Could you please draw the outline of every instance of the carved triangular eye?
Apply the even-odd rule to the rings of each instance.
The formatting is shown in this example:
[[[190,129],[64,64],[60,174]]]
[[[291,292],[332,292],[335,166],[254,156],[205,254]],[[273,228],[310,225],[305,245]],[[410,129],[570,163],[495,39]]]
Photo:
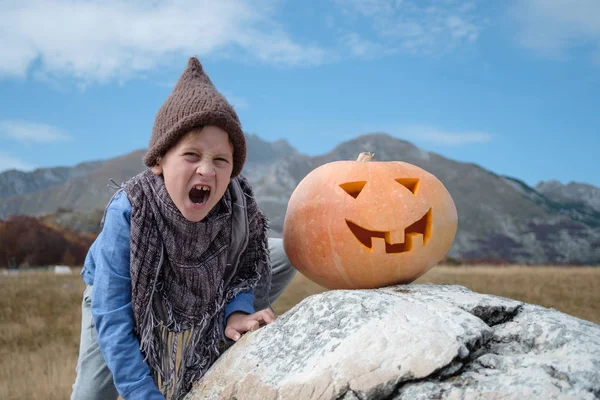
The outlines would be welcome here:
[[[396,179],[396,181],[408,189],[414,194],[417,192],[419,184],[419,179],[415,178],[400,178]]]
[[[351,182],[340,184],[339,186],[350,195],[356,199],[366,184],[366,181],[357,181],[355,182]]]

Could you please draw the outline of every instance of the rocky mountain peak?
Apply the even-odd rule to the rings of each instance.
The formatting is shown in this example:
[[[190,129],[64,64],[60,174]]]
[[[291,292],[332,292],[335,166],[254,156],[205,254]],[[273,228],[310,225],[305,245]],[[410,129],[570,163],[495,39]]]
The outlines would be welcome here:
[[[535,187],[536,190],[554,201],[565,202],[582,203],[600,212],[600,189],[584,183],[571,182],[564,184],[556,180],[539,182]]]
[[[557,182],[541,183],[533,188],[517,178],[500,176],[475,164],[458,162],[419,148],[408,142],[383,133],[370,133],[340,144],[326,154],[313,157],[302,154],[285,141],[268,142],[255,135],[247,135],[248,153],[247,162],[242,173],[252,182],[257,200],[269,219],[273,237],[281,235],[288,199],[299,182],[313,169],[325,163],[337,160],[354,160],[361,151],[375,152],[374,161],[405,161],[423,168],[436,176],[446,187],[452,196],[458,211],[459,219],[458,232],[449,255],[456,258],[478,262],[542,264],[600,264],[600,189],[588,185],[573,183],[563,185]],[[72,210],[77,215],[103,209],[115,190],[105,187],[111,178],[120,183],[145,169],[142,161],[143,149],[109,160],[28,173],[11,171],[0,174],[0,219],[15,214],[39,215],[55,213],[59,208]]]

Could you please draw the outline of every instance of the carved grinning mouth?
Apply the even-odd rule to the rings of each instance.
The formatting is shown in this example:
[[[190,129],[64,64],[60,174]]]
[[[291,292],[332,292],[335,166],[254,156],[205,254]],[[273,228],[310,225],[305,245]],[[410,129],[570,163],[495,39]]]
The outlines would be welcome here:
[[[412,250],[412,246],[413,238],[419,235],[423,235],[423,246],[427,243],[431,235],[432,217],[432,211],[430,208],[425,215],[420,219],[406,228],[404,232],[404,243],[388,243],[389,231],[373,231],[363,228],[347,219],[346,220],[347,225],[358,240],[366,247],[370,249],[372,248],[372,238],[383,238],[385,242],[386,253],[402,253]]]

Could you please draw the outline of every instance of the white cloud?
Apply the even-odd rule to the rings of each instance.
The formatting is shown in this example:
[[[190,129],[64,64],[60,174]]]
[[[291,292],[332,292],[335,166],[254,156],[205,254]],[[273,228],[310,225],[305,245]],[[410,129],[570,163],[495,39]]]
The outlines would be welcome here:
[[[249,58],[270,64],[291,66],[320,64],[325,61],[326,52],[320,47],[296,43],[274,20],[275,0],[256,0],[251,2],[240,0],[175,0],[171,1],[157,0],[150,2],[139,0],[122,1],[116,0],[10,0],[3,2],[0,23],[0,76],[25,77],[33,64],[46,74],[53,76],[71,76],[85,82],[103,82],[113,80],[124,80],[133,75],[168,64],[173,57],[193,55],[202,56]]]
[[[587,47],[592,49],[591,60],[597,60],[600,55],[600,0],[518,0],[516,6],[511,10],[513,18],[519,24],[518,39],[522,45],[546,55],[556,57],[564,57],[569,49],[576,47],[583,48]]]
[[[385,52],[395,52],[400,51],[411,54],[442,55],[462,46],[475,42],[485,22],[475,13],[475,2],[465,2],[450,0],[437,1],[397,0],[334,0],[346,18],[361,26],[366,27],[372,32],[371,37],[358,39],[356,32],[344,35],[344,42],[355,56],[372,56],[372,51],[368,51],[370,43],[376,43],[381,47],[385,47]]]
[[[35,123],[24,121],[14,121],[0,121],[0,137],[5,137],[17,140],[26,143],[49,143],[59,141],[68,140],[71,138],[56,128],[46,124]]]
[[[5,153],[0,152],[0,172],[13,169],[24,171],[30,171],[34,169],[34,166],[20,160]]]
[[[343,43],[349,50],[352,56],[359,58],[369,59],[370,58],[378,58],[397,51],[394,50],[374,41],[366,39],[357,33],[352,32],[345,35],[342,39]]]
[[[409,125],[396,129],[391,129],[390,131],[402,137],[410,140],[427,142],[439,145],[448,146],[456,146],[472,144],[485,143],[490,142],[494,138],[492,134],[484,132],[453,132],[444,130],[429,126],[419,125]]]

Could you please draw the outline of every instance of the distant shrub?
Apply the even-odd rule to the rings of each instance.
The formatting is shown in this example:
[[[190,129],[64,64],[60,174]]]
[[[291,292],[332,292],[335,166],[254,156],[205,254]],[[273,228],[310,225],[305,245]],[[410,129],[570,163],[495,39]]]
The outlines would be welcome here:
[[[458,266],[463,264],[462,261],[456,258],[448,256],[447,255],[441,263],[445,265],[452,266]]]
[[[23,215],[10,216],[6,221],[0,221],[0,267],[29,266],[44,266],[57,264],[72,265],[82,265],[87,251],[94,239],[94,235],[83,234],[46,225],[37,218]]]

